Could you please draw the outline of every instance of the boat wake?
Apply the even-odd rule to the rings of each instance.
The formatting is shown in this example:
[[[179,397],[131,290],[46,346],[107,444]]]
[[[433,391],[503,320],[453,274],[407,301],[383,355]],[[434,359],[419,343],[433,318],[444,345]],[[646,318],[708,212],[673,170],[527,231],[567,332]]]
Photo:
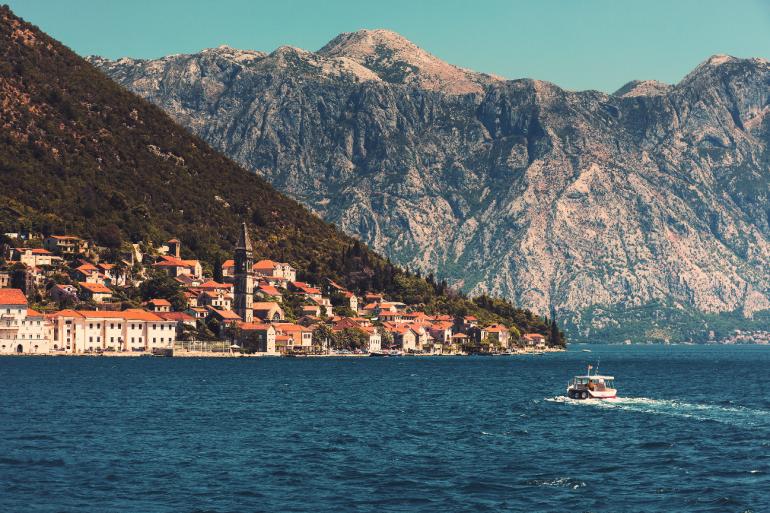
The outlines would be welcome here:
[[[702,421],[711,421],[747,427],[770,427],[770,411],[739,406],[726,406],[704,403],[691,403],[674,400],[645,398],[641,397],[635,398],[618,397],[604,400],[597,399],[579,400],[571,399],[566,396],[555,396],[545,401],[587,407],[591,407],[643,413],[655,415],[668,415]]]

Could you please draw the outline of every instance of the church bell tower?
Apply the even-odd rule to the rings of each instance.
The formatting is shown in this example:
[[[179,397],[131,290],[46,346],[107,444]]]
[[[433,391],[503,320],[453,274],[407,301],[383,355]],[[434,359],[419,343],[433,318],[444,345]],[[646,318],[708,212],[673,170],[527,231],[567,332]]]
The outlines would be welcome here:
[[[243,223],[237,245],[235,249],[234,260],[235,265],[234,276],[235,285],[234,290],[234,306],[233,310],[247,323],[253,322],[253,302],[254,284],[253,261],[253,248],[248,233],[246,223]]]

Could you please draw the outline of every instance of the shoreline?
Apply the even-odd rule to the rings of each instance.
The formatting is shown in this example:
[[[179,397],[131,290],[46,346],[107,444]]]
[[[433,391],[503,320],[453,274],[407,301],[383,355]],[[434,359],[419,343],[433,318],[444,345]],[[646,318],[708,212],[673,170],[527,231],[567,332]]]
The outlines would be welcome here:
[[[0,354],[0,357],[82,357],[97,358],[101,357],[112,358],[138,358],[143,357],[166,358],[355,358],[370,357],[370,353],[356,354],[324,354],[290,355],[255,353],[250,354],[238,353],[224,353],[197,351],[175,351],[172,356],[154,355],[149,352],[114,352],[92,353],[16,353]],[[493,354],[480,356],[475,354],[407,354],[396,356],[389,356],[386,358],[415,357],[483,357],[522,356],[535,356],[550,353],[566,352],[566,349],[549,348],[535,352],[521,352]]]

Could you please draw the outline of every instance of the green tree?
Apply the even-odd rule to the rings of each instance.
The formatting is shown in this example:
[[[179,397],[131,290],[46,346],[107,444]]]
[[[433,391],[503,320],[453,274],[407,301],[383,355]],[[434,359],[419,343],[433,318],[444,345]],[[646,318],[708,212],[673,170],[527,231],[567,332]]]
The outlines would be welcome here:
[[[145,301],[152,299],[166,299],[171,303],[174,310],[179,311],[184,310],[186,301],[181,289],[179,282],[167,275],[161,273],[155,275],[141,284],[139,288],[141,294],[141,298]]]
[[[322,350],[334,345],[335,341],[335,335],[328,324],[319,324],[312,333],[312,345],[318,350]]]

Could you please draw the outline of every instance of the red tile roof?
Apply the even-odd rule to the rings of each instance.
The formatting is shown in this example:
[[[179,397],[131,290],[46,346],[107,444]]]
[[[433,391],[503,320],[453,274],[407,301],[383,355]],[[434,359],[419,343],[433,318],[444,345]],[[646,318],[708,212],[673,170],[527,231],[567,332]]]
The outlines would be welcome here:
[[[110,294],[113,292],[109,288],[102,284],[97,283],[79,282],[79,286],[93,293],[105,293]]]
[[[51,315],[54,317],[77,317],[97,319],[115,319],[149,321],[160,321],[164,320],[154,313],[138,309],[130,309],[122,311],[105,311],[83,310],[78,311],[72,310],[62,310]]]
[[[241,323],[239,325],[240,329],[247,331],[256,330],[267,330],[273,325],[264,323]]]
[[[171,306],[171,304],[168,300],[164,299],[152,299],[146,302],[149,304],[151,304],[155,306]]]
[[[253,310],[269,310],[273,308],[280,308],[280,307],[277,303],[273,302],[254,302],[252,306],[253,306]]]
[[[196,319],[190,315],[183,312],[159,312],[155,314],[162,319],[171,321],[184,322],[188,322],[193,321]]]
[[[218,310],[210,307],[210,310],[226,320],[241,320],[240,316],[234,312],[229,310]]]
[[[22,290],[18,289],[0,289],[0,304],[5,305],[27,305],[27,300]]]
[[[193,288],[212,289],[228,289],[234,286],[231,284],[219,283],[213,280],[210,280],[200,284],[199,286]]]
[[[280,292],[278,291],[276,287],[269,285],[259,285],[258,290],[270,296],[280,296]]]
[[[253,269],[258,270],[256,269],[263,270],[271,270],[275,268],[278,264],[275,262],[271,260],[260,260],[253,265]]]

